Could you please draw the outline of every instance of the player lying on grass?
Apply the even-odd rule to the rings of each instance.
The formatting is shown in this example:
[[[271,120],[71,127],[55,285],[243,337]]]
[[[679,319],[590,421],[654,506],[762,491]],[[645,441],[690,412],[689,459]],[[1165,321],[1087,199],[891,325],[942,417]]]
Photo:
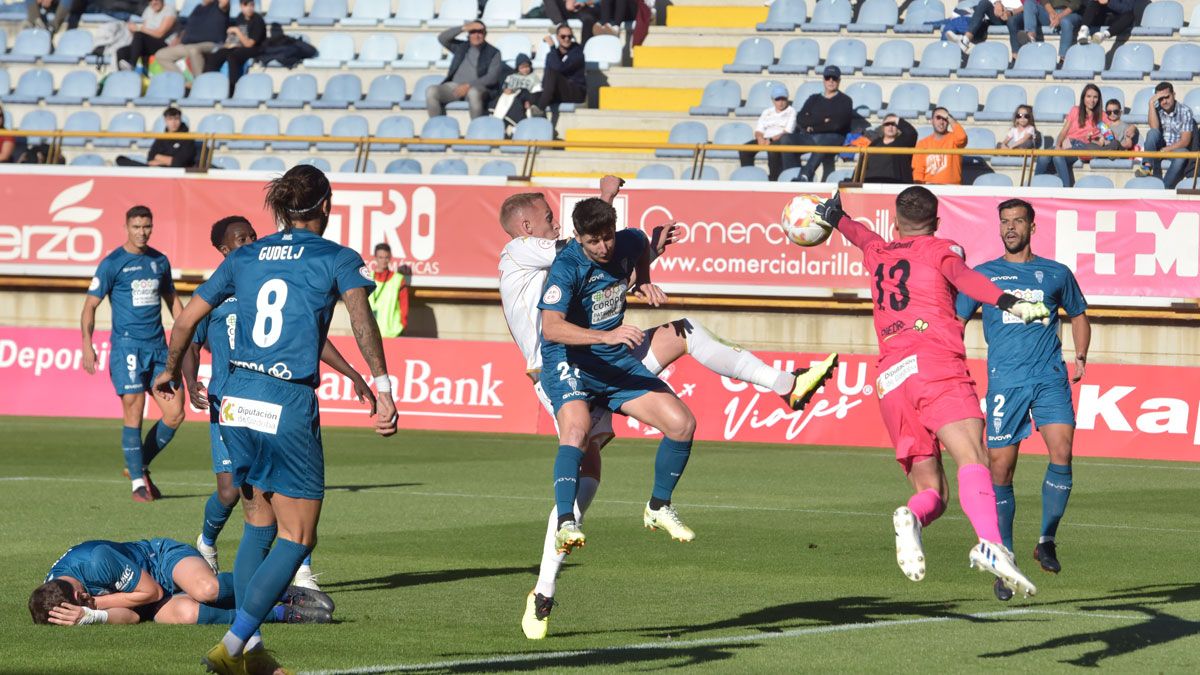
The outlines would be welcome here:
[[[926,566],[920,532],[944,512],[949,493],[939,443],[950,453],[958,467],[959,500],[980,541],[969,553],[970,565],[996,575],[1008,587],[1029,597],[1037,588],[1018,570],[1010,550],[1002,545],[987,453],[982,444],[984,426],[974,382],[967,370],[962,325],[954,314],[955,290],[1008,312],[1024,324],[1049,317],[1045,304],[1022,301],[966,266],[962,248],[952,241],[934,236],[939,226],[937,197],[925,187],[915,186],[901,191],[896,197],[897,238],[890,243],[843,212],[839,193],[817,207],[816,219],[837,229],[863,253],[865,269],[872,274],[873,314],[880,351],[877,386],[881,413],[899,461],[916,492],[907,505],[897,508],[893,517],[898,565],[911,580],[922,580]]]
[[[210,440],[213,471],[216,477],[217,488],[205,503],[203,529],[197,539],[196,547],[216,573],[219,569],[216,541],[239,499],[239,492],[233,484],[232,465],[220,428],[221,395],[231,370],[230,358],[234,347],[237,315],[237,297],[230,297],[213,310],[206,320],[198,324],[190,347],[184,358],[183,373],[192,405],[201,410],[209,409],[210,415]],[[210,241],[224,258],[241,246],[257,241],[257,236],[250,222],[244,217],[235,215],[218,220],[211,228]],[[330,341],[326,341],[321,353],[321,360],[351,380],[358,400],[369,402],[373,412],[376,405],[375,397],[359,373],[350,366]],[[294,585],[319,590],[312,571],[310,554],[302,563],[293,580]],[[200,346],[206,346],[211,354],[211,376],[207,388],[198,379]]]
[[[53,564],[45,582],[31,593],[29,607],[34,623],[69,625],[100,623],[129,624],[152,620],[161,623],[204,624],[230,624],[234,617],[233,581],[230,574],[215,575],[194,547],[170,539],[157,538],[132,542],[87,541],[71,548]],[[280,598],[272,613],[273,621],[293,623],[329,623],[334,607],[331,599],[322,592],[291,586]]]
[[[499,265],[501,295],[508,328],[526,360],[527,370],[542,404],[553,417],[553,407],[538,380],[541,369],[541,315],[537,307],[548,272],[558,250],[568,242],[558,240],[561,226],[542,193],[517,193],[506,199],[500,211],[501,226],[512,239],[503,249]],[[689,317],[647,330],[643,341],[632,353],[655,376],[685,354],[691,354],[699,363],[715,373],[772,389],[794,410],[800,410],[830,376],[838,357],[831,353],[818,367],[789,373],[767,365],[751,353],[710,333],[698,320]],[[558,528],[558,512],[554,506],[548,520],[538,581],[535,589],[528,594],[522,625],[527,637],[537,640],[545,636],[556,590],[556,579],[566,553],[558,550],[555,539]],[[592,421],[580,470],[574,514],[580,523],[597,490],[600,478],[600,449],[613,438],[610,410],[593,406]],[[656,229],[651,255],[659,255],[674,238],[673,223]],[[607,176],[600,181],[600,198],[611,204],[623,181],[615,176]]]

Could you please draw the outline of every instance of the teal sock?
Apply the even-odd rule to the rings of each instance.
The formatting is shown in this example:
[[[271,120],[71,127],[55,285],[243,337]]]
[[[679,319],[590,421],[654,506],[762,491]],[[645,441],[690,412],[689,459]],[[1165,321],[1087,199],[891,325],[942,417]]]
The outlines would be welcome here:
[[[238,607],[242,606],[250,580],[267,556],[276,537],[277,529],[275,525],[263,527],[256,526],[246,523],[243,530],[243,536],[239,545],[233,569],[236,603]]]
[[[141,445],[141,449],[144,460],[144,464],[148,467],[152,461],[166,446],[173,438],[177,429],[169,427],[160,420],[150,429]]]
[[[1042,524],[1041,537],[1051,541],[1056,535],[1057,529],[1066,509],[1073,483],[1071,465],[1060,465],[1049,462],[1042,486]]]
[[[224,609],[200,602],[199,606],[198,617],[196,623],[199,625],[228,625],[232,623],[236,615],[236,610],[231,608]]]
[[[554,492],[560,523],[566,520],[574,520],[574,505],[578,489],[578,476],[584,452],[579,448],[568,445],[560,445],[554,465]]]
[[[221,502],[218,491],[214,491],[206,502],[204,510],[204,519],[201,536],[204,544],[212,547],[232,512],[234,506],[227,506]]]
[[[216,575],[218,582],[218,597],[211,603],[218,607],[234,607],[236,600],[235,584],[234,575],[230,572],[223,572]]]
[[[655,460],[654,485],[652,493],[653,500],[670,501],[673,491],[681,476],[687,464],[690,455],[692,444],[692,440],[678,441],[664,437],[660,443]]]
[[[252,620],[256,631],[275,607],[278,599],[290,583],[303,558],[309,553],[309,548],[286,539],[279,538],[250,581],[245,595],[245,599],[238,611],[237,620],[244,631],[233,631],[236,636],[245,640],[249,638],[249,633],[242,635],[249,622],[242,619]],[[240,625],[235,621],[235,628]]]
[[[1016,508],[1014,490],[1012,485],[994,485],[999,526],[1003,545],[1011,551],[1013,547],[1013,526]]]
[[[143,458],[139,428],[125,426],[122,430],[122,448],[127,469],[131,479],[141,479],[144,471]]]

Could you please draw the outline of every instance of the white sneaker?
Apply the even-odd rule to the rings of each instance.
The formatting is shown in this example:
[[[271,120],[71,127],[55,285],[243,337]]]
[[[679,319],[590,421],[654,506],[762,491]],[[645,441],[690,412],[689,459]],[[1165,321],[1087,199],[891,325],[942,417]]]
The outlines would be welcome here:
[[[1086,44],[1089,40],[1090,30],[1088,26],[1084,25],[1080,27],[1077,36],[1077,42],[1081,44]]]
[[[217,547],[204,544],[203,539],[203,535],[199,535],[196,541],[195,547],[215,574],[219,573],[218,556]]]
[[[1102,43],[1111,37],[1107,30],[1103,29],[1092,35],[1090,39],[1093,44],[1100,44]]]
[[[897,562],[903,573],[913,581],[921,581],[925,575],[925,561],[921,533],[921,523],[907,506],[901,506],[894,511],[893,520],[895,535]]]
[[[979,544],[972,548],[969,554],[969,566],[973,569],[977,569],[988,572],[1000,579],[1010,589],[1017,593],[1022,593],[1026,598],[1037,594],[1037,588],[1016,566],[1012,552],[1001,544],[984,540],[980,540]]]
[[[693,530],[682,522],[673,506],[666,505],[656,510],[651,509],[648,502],[643,513],[643,525],[652,531],[661,528],[665,530],[671,538],[683,542],[690,542],[696,537]]]
[[[301,565],[297,571],[291,585],[297,586],[315,591],[321,591],[316,581],[317,574],[313,574],[311,566],[307,565]]]

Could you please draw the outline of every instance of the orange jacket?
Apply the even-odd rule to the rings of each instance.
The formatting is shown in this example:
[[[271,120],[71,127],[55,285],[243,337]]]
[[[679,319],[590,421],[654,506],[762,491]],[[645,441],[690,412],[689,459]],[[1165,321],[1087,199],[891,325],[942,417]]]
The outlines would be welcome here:
[[[913,178],[914,183],[931,184],[962,184],[962,155],[925,154],[912,156]],[[962,125],[953,121],[946,134],[940,138],[932,134],[916,142],[916,148],[961,148],[967,145],[967,135]]]

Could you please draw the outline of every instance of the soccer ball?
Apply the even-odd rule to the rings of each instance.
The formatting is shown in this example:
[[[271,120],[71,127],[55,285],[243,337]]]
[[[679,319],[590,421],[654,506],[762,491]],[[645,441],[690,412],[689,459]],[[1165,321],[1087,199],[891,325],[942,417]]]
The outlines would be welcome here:
[[[832,232],[832,228],[817,222],[814,218],[814,213],[817,206],[825,201],[826,197],[810,194],[803,194],[794,197],[784,208],[781,217],[781,224],[789,240],[798,245],[808,247],[820,245],[826,241]]]

